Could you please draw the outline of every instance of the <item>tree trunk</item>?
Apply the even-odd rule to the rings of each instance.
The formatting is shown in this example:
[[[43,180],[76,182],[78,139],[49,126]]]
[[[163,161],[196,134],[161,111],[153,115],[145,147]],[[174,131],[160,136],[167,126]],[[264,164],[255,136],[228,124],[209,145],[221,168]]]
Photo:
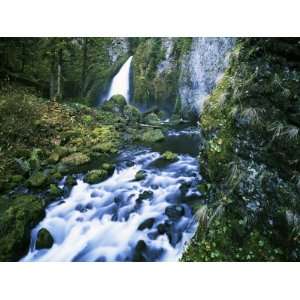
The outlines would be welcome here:
[[[88,46],[88,38],[86,37],[84,38],[83,51],[82,69],[81,80],[81,88],[80,93],[81,97],[84,97],[85,93],[84,88],[85,90],[85,84],[87,69],[87,64]]]
[[[52,52],[51,59],[50,82],[50,89],[49,91],[50,95],[50,99],[53,100],[54,100],[56,94],[55,91],[55,72],[56,72],[55,68],[56,62],[56,57],[54,49]]]
[[[62,49],[59,49],[58,56],[57,73],[57,86],[56,97],[59,101],[62,97],[62,66],[63,54]]]

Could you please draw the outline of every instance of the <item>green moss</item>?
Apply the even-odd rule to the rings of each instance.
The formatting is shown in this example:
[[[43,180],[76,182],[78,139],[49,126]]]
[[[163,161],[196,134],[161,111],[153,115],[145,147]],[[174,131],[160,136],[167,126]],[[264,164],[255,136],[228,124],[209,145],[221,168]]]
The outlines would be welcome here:
[[[108,172],[105,170],[99,169],[101,170],[92,170],[88,172],[84,179],[87,183],[92,184],[98,183],[102,181],[107,178]]]
[[[163,153],[162,156],[163,159],[169,161],[173,162],[177,160],[178,160],[178,156],[177,154],[170,151],[167,151]]]
[[[85,154],[78,152],[79,153],[74,153],[68,156],[63,158],[61,162],[67,166],[74,167],[86,164],[86,163],[90,162],[90,157]]]
[[[29,185],[32,187],[40,187],[46,184],[47,180],[47,175],[46,175],[42,172],[41,172],[37,171],[39,172],[35,172],[28,180]]]
[[[147,130],[143,133],[141,138],[143,142],[148,143],[153,143],[162,141],[164,139],[164,135],[162,131],[159,129],[151,129]]]
[[[31,230],[44,216],[44,206],[42,201],[38,198],[34,196],[26,195],[28,196],[18,196],[17,198],[13,199],[8,208],[0,212],[0,261],[14,261],[19,259],[25,254],[29,247]]]
[[[35,248],[39,250],[42,249],[47,249],[51,248],[54,242],[54,240],[51,234],[46,228],[43,228],[39,230],[37,237]]]

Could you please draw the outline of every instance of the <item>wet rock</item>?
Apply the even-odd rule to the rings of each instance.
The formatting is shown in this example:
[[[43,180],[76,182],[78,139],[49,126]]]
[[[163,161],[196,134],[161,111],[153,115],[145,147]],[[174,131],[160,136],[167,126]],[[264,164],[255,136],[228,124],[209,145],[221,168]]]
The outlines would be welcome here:
[[[54,242],[54,240],[51,234],[46,228],[41,228],[43,229],[40,229],[37,236],[36,245],[35,244],[36,249],[40,250],[41,249],[47,249],[51,248]]]
[[[74,176],[70,175],[68,176],[67,177],[65,183],[69,188],[75,185],[76,185],[77,181],[76,183],[76,178]]]
[[[39,187],[45,184],[47,179],[47,176],[42,172],[35,172],[28,180],[29,185],[32,187]]]
[[[131,167],[135,165],[136,164],[132,161],[126,161],[126,163],[125,163],[127,167]]]
[[[114,173],[115,167],[114,165],[107,163],[103,163],[101,166],[103,170],[105,170],[108,174],[110,176]]]
[[[140,203],[144,200],[148,200],[152,198],[153,196],[153,192],[149,190],[147,191],[145,191],[141,193],[136,201],[138,202],[136,203]]]
[[[153,143],[161,141],[165,138],[163,132],[159,129],[147,129],[143,134],[141,138],[143,142],[148,143]]]
[[[146,220],[139,225],[138,230],[142,230],[141,231],[145,229],[149,229],[152,228],[153,224],[154,226],[155,218],[150,218]]]
[[[134,252],[133,259],[134,262],[143,262],[147,261],[147,259],[145,253],[147,249],[147,246],[144,240],[140,240],[136,245]]]
[[[90,184],[93,184],[98,183],[102,181],[107,178],[108,174],[106,170],[105,170],[99,169],[101,170],[93,170],[89,171],[85,177],[84,176],[84,181]]]
[[[141,170],[137,172],[135,176],[135,181],[140,181],[145,179],[146,177],[146,171],[142,170]]]
[[[74,153],[68,156],[63,158],[61,161],[64,165],[72,167],[75,167],[83,165],[89,162],[90,162],[90,157],[85,154],[78,152],[76,153]]]
[[[178,160],[178,156],[177,154],[170,151],[167,151],[162,154],[162,159],[167,160],[165,161],[173,162]]]
[[[49,194],[53,197],[58,197],[62,195],[63,193],[64,192],[55,185],[54,184],[50,184],[49,190]]]
[[[184,214],[185,212],[183,207],[179,205],[171,205],[173,206],[168,206],[165,211],[165,213],[170,219],[175,221],[180,219]]]

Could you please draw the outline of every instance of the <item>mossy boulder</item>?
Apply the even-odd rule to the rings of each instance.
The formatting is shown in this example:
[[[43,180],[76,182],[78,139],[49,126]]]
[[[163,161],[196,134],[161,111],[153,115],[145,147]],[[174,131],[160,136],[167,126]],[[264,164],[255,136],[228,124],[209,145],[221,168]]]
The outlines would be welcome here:
[[[144,118],[144,122],[147,124],[155,126],[156,125],[160,125],[161,120],[160,119],[154,112],[147,114]]]
[[[163,153],[161,157],[163,157],[161,158],[167,161],[173,162],[178,160],[178,156],[177,154],[170,151],[167,151]]]
[[[25,255],[29,248],[31,230],[45,217],[44,204],[38,197],[29,195],[23,195],[15,198],[10,201],[9,206],[0,199],[0,208],[1,206],[0,215],[0,261],[14,261],[18,260]]]
[[[65,157],[61,160],[62,163],[67,166],[74,167],[80,166],[90,162],[90,157],[87,155],[83,153],[78,152],[69,155]]]
[[[109,100],[105,102],[101,108],[105,111],[107,111],[115,113],[121,113],[121,115],[124,111],[124,109],[127,104],[125,97],[122,95],[113,95]]]
[[[39,230],[37,237],[35,248],[38,250],[43,249],[47,249],[51,248],[54,242],[54,240],[51,234],[46,228],[43,228]]]
[[[96,152],[109,153],[116,153],[117,151],[116,147],[115,146],[114,142],[110,141],[107,142],[99,143],[95,145],[92,147],[92,151]]]
[[[40,187],[46,184],[47,180],[47,175],[44,173],[39,171],[37,172],[36,172],[32,175],[31,176],[28,180],[28,184],[32,187]]]
[[[24,179],[25,178],[21,175],[14,175],[12,176],[11,176],[10,180],[12,183],[17,184],[21,183]]]
[[[148,129],[143,133],[141,138],[143,142],[149,143],[153,143],[161,141],[164,139],[164,135],[162,131],[159,129]]]
[[[49,194],[53,197],[58,197],[62,195],[63,191],[54,184],[50,184],[49,189]]]
[[[84,181],[85,181],[90,184],[95,184],[100,182],[107,178],[108,174],[109,173],[105,170],[101,169],[97,170],[93,170],[89,171],[85,177],[84,176]]]
[[[58,162],[60,158],[60,156],[58,152],[52,152],[48,159],[48,161],[50,164],[54,164]]]
[[[124,109],[124,118],[130,123],[136,123],[140,121],[142,117],[142,115],[140,111],[134,106],[130,105],[126,105]]]

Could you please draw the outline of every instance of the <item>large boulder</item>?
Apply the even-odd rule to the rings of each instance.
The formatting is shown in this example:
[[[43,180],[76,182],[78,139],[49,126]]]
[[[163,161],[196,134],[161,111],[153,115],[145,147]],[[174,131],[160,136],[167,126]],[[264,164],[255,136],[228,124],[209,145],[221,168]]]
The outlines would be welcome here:
[[[167,160],[165,161],[173,162],[178,160],[178,156],[177,154],[170,151],[167,151],[162,154],[162,159]]]
[[[54,242],[54,240],[51,234],[46,228],[43,228],[39,230],[37,237],[35,248],[39,250],[42,249],[47,249],[51,248]]]
[[[102,105],[102,109],[105,111],[107,111],[115,113],[119,113],[123,114],[124,110],[124,109],[127,104],[125,97],[122,95],[114,95],[107,101]]]
[[[126,105],[124,109],[124,118],[130,123],[136,123],[140,121],[142,117],[142,115],[140,111],[135,107],[131,105]]]
[[[32,175],[31,176],[28,180],[29,185],[32,187],[39,187],[43,186],[46,182],[47,181],[47,177],[43,172],[37,171],[39,172],[36,172]]]
[[[161,141],[164,139],[164,135],[162,131],[159,129],[147,129],[143,134],[141,138],[143,142],[148,143],[153,143]]]
[[[147,114],[144,118],[144,122],[147,124],[152,125],[160,125],[161,120],[160,119],[156,114],[152,112],[152,113]]]
[[[71,154],[63,158],[61,161],[64,165],[71,167],[75,167],[86,164],[86,163],[90,162],[90,157],[85,154],[78,152]]]
[[[89,171],[85,177],[84,176],[84,181],[90,184],[95,184],[100,182],[107,178],[108,174],[109,173],[105,170],[100,169],[98,170],[93,170]]]
[[[185,211],[183,207],[180,205],[171,205],[166,208],[165,213],[170,219],[175,221],[179,220],[182,216],[184,216]]]
[[[1,206],[0,215],[0,261],[16,261],[26,254],[29,248],[30,242],[31,230],[45,217],[44,202],[37,197],[29,195],[21,195],[9,201],[9,206],[7,205],[7,201],[2,201],[0,198],[0,208]]]

